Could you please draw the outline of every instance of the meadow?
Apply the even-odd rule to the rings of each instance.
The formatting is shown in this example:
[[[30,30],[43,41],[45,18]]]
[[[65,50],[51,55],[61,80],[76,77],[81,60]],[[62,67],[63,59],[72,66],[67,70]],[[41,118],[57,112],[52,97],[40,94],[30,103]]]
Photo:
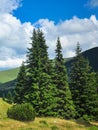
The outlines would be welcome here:
[[[72,120],[67,120],[56,118],[48,117],[44,117],[40,118],[36,117],[34,121],[27,122],[23,122],[11,119],[10,120],[7,116],[7,109],[11,107],[12,105],[9,104],[2,100],[2,98],[0,98],[0,130],[98,130],[98,123],[96,122],[92,122],[94,123],[89,124],[85,122],[78,121]]]

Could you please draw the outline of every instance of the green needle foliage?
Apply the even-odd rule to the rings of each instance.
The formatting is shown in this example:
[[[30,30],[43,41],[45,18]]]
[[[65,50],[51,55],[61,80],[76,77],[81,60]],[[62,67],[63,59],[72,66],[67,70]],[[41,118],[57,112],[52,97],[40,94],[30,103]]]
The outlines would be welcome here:
[[[27,103],[23,104],[21,104],[15,105],[8,109],[7,113],[8,117],[14,119],[22,121],[31,121],[35,119],[35,113],[34,109],[31,104]]]
[[[26,68],[24,64],[23,62],[20,68],[19,75],[18,73],[16,85],[14,93],[14,102],[19,104],[24,102],[25,98],[24,100],[25,94],[26,90],[27,92],[26,83]]]
[[[62,49],[59,37],[57,40],[56,51],[55,49],[56,54],[55,63],[55,75],[54,79],[56,87],[56,91],[57,105],[56,109],[58,113],[59,118],[60,117],[67,118],[69,118],[67,119],[75,117],[75,112],[74,105],[72,99],[71,93],[68,85],[67,78],[66,67],[65,69],[64,61],[62,53]]]
[[[74,59],[70,73],[70,86],[73,98],[73,100],[75,104],[77,113],[77,117],[82,117],[83,115],[87,115],[87,116],[92,118],[92,119],[96,117],[98,114],[98,102],[97,98],[98,100],[97,88],[95,74],[91,69],[91,66],[90,68],[88,60],[83,57],[81,51],[80,45],[78,42],[76,50],[76,57]]]
[[[52,82],[51,75],[51,71],[52,65],[51,67],[50,61],[49,59],[47,50],[48,48],[46,44],[44,36],[41,30],[39,28],[36,32],[36,30],[33,31],[33,35],[31,39],[32,41],[31,46],[32,47],[28,49],[27,62],[27,77],[28,75],[27,85],[29,86],[29,90],[26,96],[25,96],[28,102],[32,103],[32,104],[36,111],[37,115],[42,116],[49,116],[50,110],[51,112],[53,105],[53,101],[55,101],[50,99],[53,99],[52,94],[52,90],[53,88],[51,82]]]

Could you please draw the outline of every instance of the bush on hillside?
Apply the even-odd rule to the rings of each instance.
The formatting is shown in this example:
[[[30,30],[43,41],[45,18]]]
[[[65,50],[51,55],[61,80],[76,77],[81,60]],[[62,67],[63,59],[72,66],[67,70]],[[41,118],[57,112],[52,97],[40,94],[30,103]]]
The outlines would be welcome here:
[[[15,105],[8,109],[7,114],[9,118],[11,118],[22,121],[28,121],[36,119],[35,118],[35,113],[34,109],[31,104],[27,103],[23,104],[21,104]]]

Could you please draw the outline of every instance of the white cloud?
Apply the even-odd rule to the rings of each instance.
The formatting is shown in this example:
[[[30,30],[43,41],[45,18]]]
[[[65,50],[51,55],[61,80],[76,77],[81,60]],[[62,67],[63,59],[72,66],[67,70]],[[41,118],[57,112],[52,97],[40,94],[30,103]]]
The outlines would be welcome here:
[[[59,36],[61,41],[64,55],[64,57],[70,57],[74,55],[76,53],[74,52],[77,42],[79,41],[83,49],[84,50],[89,49],[91,47],[98,46],[98,21],[94,15],[93,15],[88,19],[86,18],[82,19],[76,18],[78,17],[73,17],[73,18],[69,20],[61,21],[60,23],[56,24],[52,21],[50,21],[47,19],[42,19],[37,22],[36,25],[40,25],[41,28],[44,32],[49,49],[50,57],[54,57],[55,54],[53,53],[54,51],[57,38]]]
[[[7,66],[11,67],[12,66],[14,67],[19,66],[23,59],[25,59],[25,55],[28,47],[33,28],[37,26],[41,26],[39,27],[43,30],[46,40],[47,44],[49,47],[49,52],[50,58],[54,58],[55,54],[55,51],[57,39],[58,35],[60,38],[63,50],[64,57],[71,57],[75,55],[75,51],[76,43],[79,41],[83,50],[83,51],[92,47],[98,46],[98,21],[94,15],[92,15],[88,20],[87,18],[81,19],[74,17],[73,18],[69,20],[61,21],[57,24],[54,23],[54,21],[50,21],[47,19],[41,19],[32,25],[29,22],[25,23],[22,24],[20,20],[19,20],[11,14],[5,13],[7,14],[2,14],[0,18],[0,57],[0,68]],[[11,61],[11,65],[10,63]]]
[[[13,67],[19,66],[19,63],[21,66],[20,62],[21,64],[20,59],[22,62],[23,58],[23,54],[24,55],[24,57],[27,50],[28,45],[29,47],[28,43],[30,42],[30,39],[33,28],[31,24],[31,23],[27,22],[29,23],[23,23],[23,24],[16,18],[11,14],[5,13],[7,14],[1,14],[0,21],[0,68],[5,67],[5,65],[11,67],[13,63]],[[16,58],[16,62],[15,64],[15,60]],[[3,62],[2,60],[3,58]],[[11,61],[11,65],[10,63]]]
[[[20,5],[21,0],[0,0],[0,13],[12,13],[14,9],[15,11]]]
[[[21,62],[25,59],[19,58],[15,58],[11,59],[13,58],[9,58],[5,60],[0,60],[0,68],[5,69],[5,68],[9,69],[7,68],[13,68],[18,67],[23,63]]]
[[[87,4],[87,6],[90,6],[92,8],[98,7],[98,0],[89,0]]]
[[[21,21],[14,16],[13,15],[11,12],[19,7],[20,0],[3,0],[3,2],[0,0],[0,7],[1,11],[0,16],[0,68],[13,68],[21,65],[22,62],[25,58],[26,52],[30,42],[30,38],[34,27],[39,26],[43,31],[45,36],[46,42],[49,47],[49,54],[50,58],[54,58],[57,39],[58,35],[60,38],[60,40],[62,45],[64,57],[71,57],[75,55],[75,51],[76,43],[79,41],[83,50],[83,51],[88,49],[92,47],[98,46],[98,20],[97,20],[95,15],[93,15],[89,18],[85,18],[81,19],[74,16],[72,19],[61,21],[57,24],[56,25],[54,21],[50,21],[49,19],[41,19],[32,25],[30,22],[21,23]]]
[[[0,37],[1,47],[2,45],[7,47],[11,46],[13,48],[17,48],[17,49],[21,47],[24,48],[28,45],[27,44],[28,41],[33,28],[31,24],[32,23],[23,23],[23,24],[19,21],[21,20],[16,19],[16,17],[15,17],[10,14],[2,14],[0,18],[0,28],[1,26],[0,31]]]
[[[25,56],[27,50],[28,44],[30,41],[31,34],[33,29],[33,27],[30,22],[21,23],[21,21],[14,16],[13,17],[13,13],[12,15],[13,10],[17,9],[20,5],[21,0],[0,0],[0,68],[9,67],[13,66],[14,67],[19,66]]]

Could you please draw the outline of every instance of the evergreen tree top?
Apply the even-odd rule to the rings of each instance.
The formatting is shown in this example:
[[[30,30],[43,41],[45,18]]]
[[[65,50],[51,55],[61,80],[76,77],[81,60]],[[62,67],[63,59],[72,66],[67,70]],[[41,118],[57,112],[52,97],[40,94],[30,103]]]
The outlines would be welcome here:
[[[59,63],[59,60],[61,62],[62,60],[62,63],[64,59],[63,58],[62,52],[62,48],[60,40],[60,38],[58,37],[56,45],[56,51],[55,49],[56,55],[56,59]]]
[[[77,56],[81,55],[82,51],[81,46],[80,48],[80,44],[81,43],[77,42],[76,51],[76,56]]]

